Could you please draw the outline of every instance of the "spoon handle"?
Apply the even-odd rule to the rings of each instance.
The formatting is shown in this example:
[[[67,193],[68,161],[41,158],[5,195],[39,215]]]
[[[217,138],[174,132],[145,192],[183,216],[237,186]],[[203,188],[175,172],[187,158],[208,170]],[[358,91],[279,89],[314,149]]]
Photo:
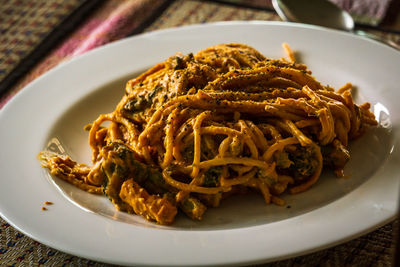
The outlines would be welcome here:
[[[400,44],[399,44],[395,42],[384,38],[377,35],[372,34],[361,30],[355,30],[354,32],[356,35],[372,39],[387,45],[392,47],[398,50],[400,50]]]

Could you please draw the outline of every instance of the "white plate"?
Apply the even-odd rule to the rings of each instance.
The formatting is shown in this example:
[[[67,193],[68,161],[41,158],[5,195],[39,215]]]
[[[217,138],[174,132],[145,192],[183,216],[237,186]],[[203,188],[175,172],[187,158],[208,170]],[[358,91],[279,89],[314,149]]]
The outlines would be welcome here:
[[[149,33],[119,41],[88,53],[50,71],[25,88],[7,104],[0,114],[0,171],[0,213],[10,224],[35,240],[65,252],[95,260],[118,264],[159,265],[205,265],[258,263],[276,260],[316,251],[356,237],[393,220],[396,214],[399,185],[399,152],[400,92],[400,53],[386,46],[342,32],[295,24],[259,22],[231,22],[192,26]],[[73,158],[88,163],[90,158],[87,135],[81,128],[96,118],[99,113],[112,111],[123,93],[124,81],[179,51],[185,53],[196,52],[212,45],[227,42],[240,42],[250,44],[268,57],[277,58],[284,56],[280,43],[287,42],[298,51],[302,61],[307,64],[319,81],[337,88],[349,81],[358,87],[356,98],[358,103],[370,101],[381,125],[353,143],[351,147],[352,158],[345,170],[349,179],[338,179],[325,172],[319,181],[309,192],[285,198],[290,208],[265,205],[259,196],[235,197],[226,201],[220,208],[210,209],[201,223],[193,222],[179,215],[175,225],[162,227],[146,222],[140,217],[116,212],[105,197],[94,196],[48,176],[35,157],[55,137]],[[46,212],[40,211],[44,201],[55,202]]]

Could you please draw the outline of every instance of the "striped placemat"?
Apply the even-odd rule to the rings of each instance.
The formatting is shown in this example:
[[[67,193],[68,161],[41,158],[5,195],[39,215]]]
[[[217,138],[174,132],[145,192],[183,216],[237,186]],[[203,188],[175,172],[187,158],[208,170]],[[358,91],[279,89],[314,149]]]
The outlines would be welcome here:
[[[71,13],[79,7],[83,1],[76,0],[66,1],[59,0],[45,1],[31,1],[33,0],[19,1],[12,0],[2,2],[0,17],[0,80],[10,73],[14,66],[33,50],[48,34]]]
[[[101,0],[69,0],[65,1],[61,0],[35,1],[31,0],[9,0],[1,2],[0,9],[0,95],[7,90],[45,55],[49,49],[53,47],[61,38],[76,27],[86,15],[96,8],[96,4]]]
[[[279,20],[277,16],[271,9],[260,6],[245,8],[239,0],[239,5],[228,5],[217,1],[210,1],[178,0],[174,1],[160,0],[141,0],[131,1],[109,0],[103,2],[88,16],[81,22],[80,26],[70,34],[55,47],[42,59],[6,94],[0,100],[0,108],[15,94],[28,83],[48,70],[62,62],[108,42],[120,39],[132,34],[185,25],[218,21],[237,20]],[[394,231],[398,226],[398,221],[388,224],[371,233],[341,245],[304,256],[258,266],[391,266],[395,244],[393,237]],[[13,228],[0,217],[0,266],[111,266],[105,264],[73,256],[53,249],[31,239]],[[394,39],[400,38],[398,34],[392,34]],[[387,37],[391,34],[382,33]]]

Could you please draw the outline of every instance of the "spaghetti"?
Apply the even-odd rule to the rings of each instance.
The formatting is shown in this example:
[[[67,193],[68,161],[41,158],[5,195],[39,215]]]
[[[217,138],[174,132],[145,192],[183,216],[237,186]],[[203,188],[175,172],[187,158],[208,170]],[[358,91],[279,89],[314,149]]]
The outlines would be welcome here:
[[[347,147],[349,141],[362,135],[368,126],[378,125],[368,103],[359,106],[354,104],[351,93],[352,85],[348,83],[338,90],[323,85],[312,76],[306,65],[295,62],[294,54],[287,44],[282,45],[290,59],[268,59],[254,49],[244,44],[222,44],[205,49],[195,54],[182,55],[178,54],[156,65],[136,78],[127,82],[124,96],[112,113],[102,115],[89,126],[89,143],[93,151],[92,168],[72,161],[69,157],[43,152],[39,154],[43,167],[50,169],[51,173],[89,192],[107,195],[117,209],[140,215],[149,220],[162,224],[171,224],[179,209],[193,219],[200,220],[208,206],[217,207],[221,200],[235,193],[251,190],[259,191],[267,203],[284,204],[284,200],[278,196],[286,192],[295,194],[307,190],[319,179],[323,166],[331,167],[338,176],[343,176],[343,169],[350,157]],[[102,126],[106,120],[110,122],[107,126]]]

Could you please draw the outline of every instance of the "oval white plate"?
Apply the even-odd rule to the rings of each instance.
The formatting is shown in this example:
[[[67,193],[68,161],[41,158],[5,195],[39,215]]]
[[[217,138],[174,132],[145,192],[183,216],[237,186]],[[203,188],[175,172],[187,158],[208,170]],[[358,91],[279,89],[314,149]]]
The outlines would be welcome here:
[[[184,27],[149,33],[119,41],[88,53],[52,70],[25,88],[7,104],[0,114],[0,171],[0,215],[16,228],[34,239],[62,251],[95,260],[118,264],[157,265],[204,265],[260,263],[300,255],[328,247],[361,235],[394,219],[397,209],[399,184],[399,136],[400,108],[398,104],[400,77],[400,53],[379,43],[341,32],[296,24],[269,22],[231,22]],[[105,197],[90,195],[48,175],[39,165],[36,156],[51,140],[60,142],[68,154],[78,161],[89,163],[90,151],[87,142],[87,134],[81,128],[96,118],[98,114],[112,111],[123,93],[124,81],[179,51],[183,53],[196,52],[212,45],[229,42],[240,42],[250,44],[268,57],[277,58],[285,56],[281,47],[282,42],[287,42],[298,52],[302,62],[307,64],[319,81],[337,88],[349,81],[357,86],[356,102],[370,101],[381,125],[351,144],[352,158],[345,170],[349,179],[337,179],[327,171],[310,191],[294,196],[284,196],[289,207],[266,206],[259,196],[241,196],[225,201],[220,208],[210,209],[202,222],[193,222],[179,215],[176,224],[170,227],[153,225],[136,216],[116,212]],[[40,211],[44,201],[55,202],[46,212]]]

